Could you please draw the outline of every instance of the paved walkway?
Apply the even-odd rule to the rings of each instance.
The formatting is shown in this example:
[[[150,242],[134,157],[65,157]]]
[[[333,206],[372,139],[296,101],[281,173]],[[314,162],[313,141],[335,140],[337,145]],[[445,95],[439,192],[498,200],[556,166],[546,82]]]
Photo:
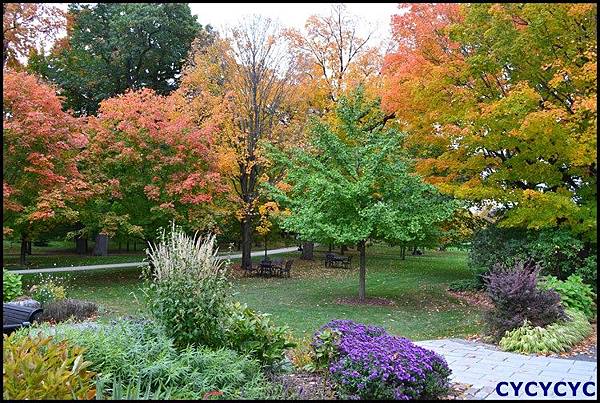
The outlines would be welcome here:
[[[28,269],[10,270],[11,273],[22,274],[50,273],[57,272],[67,272],[82,271],[117,268],[136,268],[147,265],[147,262],[131,262],[129,263],[123,263],[107,264],[93,265],[79,266],[59,267],[32,269]],[[270,250],[268,250],[268,255],[272,255],[299,251],[297,246],[292,247],[281,248]],[[241,253],[237,254],[223,255],[217,257],[219,259],[236,259],[242,257]],[[264,256],[264,250],[260,251],[251,252],[251,257]]]
[[[492,345],[458,339],[444,339],[415,342],[420,346],[434,351],[444,356],[452,370],[451,381],[473,385],[466,393],[466,398],[477,399],[580,399],[596,400],[597,361],[589,361],[526,355],[504,352]],[[531,393],[537,392],[537,396],[529,396],[524,393],[525,384],[532,381],[547,384],[550,380],[552,384],[546,397],[540,384],[530,386]],[[554,393],[554,383],[560,381],[576,383],[581,382],[575,396],[568,384],[559,386],[558,393],[566,392],[566,396],[560,397]],[[517,397],[513,388],[508,384],[500,388],[501,393],[508,393],[508,397],[499,396],[496,392],[496,387],[501,381],[514,383],[523,382]],[[594,385],[588,388],[588,392],[595,394],[590,397],[585,396],[582,391],[583,384],[589,381],[593,381]]]

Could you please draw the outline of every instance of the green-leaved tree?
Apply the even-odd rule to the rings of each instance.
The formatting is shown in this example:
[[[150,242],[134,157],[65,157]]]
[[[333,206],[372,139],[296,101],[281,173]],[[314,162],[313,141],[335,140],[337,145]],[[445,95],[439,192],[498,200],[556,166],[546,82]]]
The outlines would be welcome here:
[[[411,164],[399,152],[403,134],[392,128],[385,128],[386,119],[379,107],[379,101],[367,101],[360,87],[348,97],[341,97],[336,107],[335,118],[332,122],[314,121],[311,130],[311,143],[308,151],[297,149],[288,157],[273,150],[279,162],[287,165],[287,183],[292,187],[285,193],[286,187],[271,188],[274,198],[291,212],[283,220],[282,224],[285,229],[298,233],[303,239],[342,244],[358,244],[360,254],[359,297],[360,301],[365,301],[365,282],[366,266],[365,245],[368,239],[383,240],[392,243],[401,243],[415,240],[427,234],[429,228],[450,217],[456,206],[454,202],[441,194],[432,186],[423,182],[420,177],[412,173]]]
[[[57,42],[49,56],[33,54],[28,63],[28,68],[60,87],[66,107],[81,115],[95,115],[101,101],[132,89],[150,88],[164,96],[177,88],[182,65],[195,37],[204,38],[209,42],[214,34],[209,26],[204,30],[192,14],[188,5],[184,3],[102,3],[90,4],[71,3],[67,16],[67,38]]]

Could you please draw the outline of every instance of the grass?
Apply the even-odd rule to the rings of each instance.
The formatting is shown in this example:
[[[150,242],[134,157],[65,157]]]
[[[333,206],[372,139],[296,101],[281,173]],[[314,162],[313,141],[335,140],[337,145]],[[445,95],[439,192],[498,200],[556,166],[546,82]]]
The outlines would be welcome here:
[[[236,293],[235,298],[262,312],[271,314],[276,323],[288,325],[296,337],[309,337],[318,328],[332,319],[349,319],[385,327],[389,332],[416,340],[449,337],[460,337],[479,332],[480,324],[480,309],[466,304],[445,293],[448,283],[454,280],[470,277],[466,264],[466,253],[454,251],[440,252],[428,251],[422,256],[407,256],[406,260],[400,260],[397,249],[375,246],[367,249],[367,297],[385,298],[395,302],[393,306],[342,305],[336,302],[339,297],[357,297],[358,277],[356,250],[347,252],[353,256],[353,269],[324,268],[322,263],[324,250],[317,251],[314,263],[295,260],[291,278],[274,278],[242,277],[238,270],[233,270],[233,288]],[[55,275],[68,278],[70,297],[95,301],[104,308],[104,317],[142,314],[140,269],[113,269]],[[35,275],[28,275],[23,278],[28,284],[35,282]],[[286,255],[295,258],[299,257],[297,252]]]

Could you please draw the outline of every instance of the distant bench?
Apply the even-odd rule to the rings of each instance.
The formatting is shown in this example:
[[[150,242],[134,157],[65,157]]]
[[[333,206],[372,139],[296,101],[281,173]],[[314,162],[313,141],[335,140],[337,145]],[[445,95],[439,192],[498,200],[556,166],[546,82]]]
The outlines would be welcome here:
[[[39,316],[44,310],[40,308],[33,308],[12,304],[3,303],[3,334],[9,334],[22,327],[30,326]]]
[[[325,256],[325,267],[339,267],[350,268],[350,265],[352,256],[345,256],[337,255],[333,253],[326,253]]]

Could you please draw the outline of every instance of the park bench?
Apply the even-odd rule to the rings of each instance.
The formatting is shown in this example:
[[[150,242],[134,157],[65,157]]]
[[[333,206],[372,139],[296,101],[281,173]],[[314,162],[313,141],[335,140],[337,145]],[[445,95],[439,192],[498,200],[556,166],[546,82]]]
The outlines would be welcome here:
[[[9,334],[22,327],[30,326],[39,316],[44,310],[40,308],[33,308],[11,304],[3,303],[3,334]]]
[[[345,256],[337,255],[333,253],[326,253],[325,258],[325,267],[339,267],[350,268],[350,264],[351,262],[352,256]]]

